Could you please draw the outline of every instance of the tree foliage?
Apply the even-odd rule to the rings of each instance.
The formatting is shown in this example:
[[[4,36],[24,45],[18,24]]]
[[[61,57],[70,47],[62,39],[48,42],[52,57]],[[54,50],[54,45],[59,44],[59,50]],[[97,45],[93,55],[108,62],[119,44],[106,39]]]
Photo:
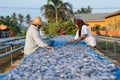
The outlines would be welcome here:
[[[48,19],[48,22],[56,22],[56,23],[61,20],[68,21],[66,20],[70,20],[71,16],[73,13],[72,9],[72,5],[68,2],[63,3],[63,1],[61,0],[48,0],[47,4],[46,4],[41,7],[41,11],[42,11],[44,16]]]
[[[22,35],[22,30],[24,26],[24,25],[21,24],[24,22],[25,22],[29,25],[28,21],[29,23],[31,18],[29,14],[25,17],[21,14],[18,14],[18,15],[15,13],[11,14],[13,15],[7,16],[0,16],[0,24],[3,24],[1,23],[7,24],[10,30],[10,31],[14,31],[15,35],[19,35],[18,34]]]
[[[75,12],[76,14],[80,14],[85,13],[83,14],[91,13],[92,12],[92,8],[89,6],[86,8],[84,8],[84,7],[80,9]]]
[[[61,29],[65,29],[66,31],[67,36],[68,35],[77,33],[76,32],[76,28],[74,24],[70,21],[60,21],[56,23],[49,23],[48,26],[43,26],[43,29],[41,30],[45,31],[46,34],[50,34],[55,36],[60,35],[60,31]]]

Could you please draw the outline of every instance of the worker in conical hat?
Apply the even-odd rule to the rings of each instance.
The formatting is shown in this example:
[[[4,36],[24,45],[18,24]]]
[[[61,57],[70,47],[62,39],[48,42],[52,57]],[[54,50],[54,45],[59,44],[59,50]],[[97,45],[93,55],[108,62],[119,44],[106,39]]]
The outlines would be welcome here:
[[[30,27],[28,28],[26,36],[26,40],[25,44],[24,51],[25,56],[38,50],[39,48],[39,47],[51,49],[53,48],[47,44],[42,40],[39,30],[40,29],[42,25],[42,21],[40,17],[38,16],[36,17],[35,18],[31,23]]]
[[[9,26],[8,28],[7,24],[3,23],[1,24],[0,25],[0,38],[5,38],[9,37],[9,32],[8,34]]]
[[[0,26],[0,30],[4,30],[8,29],[8,26],[4,24],[1,24]]]

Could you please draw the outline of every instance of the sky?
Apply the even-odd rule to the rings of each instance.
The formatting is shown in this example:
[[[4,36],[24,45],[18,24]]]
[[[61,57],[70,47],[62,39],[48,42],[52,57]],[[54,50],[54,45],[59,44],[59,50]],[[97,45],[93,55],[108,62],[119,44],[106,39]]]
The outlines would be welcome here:
[[[39,16],[44,20],[46,20],[42,14],[40,10],[41,6],[45,5],[47,2],[47,0],[0,0],[0,16],[4,16],[11,15],[15,12],[15,13],[19,14],[19,13],[24,15],[27,16],[25,15],[30,14],[33,19],[35,16]],[[92,12],[93,13],[110,13],[114,12],[118,10],[120,10],[120,0],[63,0],[63,2],[69,2],[72,6],[73,7],[73,11],[78,11],[76,10],[83,8],[81,7],[87,8],[89,5],[92,9],[93,7]]]

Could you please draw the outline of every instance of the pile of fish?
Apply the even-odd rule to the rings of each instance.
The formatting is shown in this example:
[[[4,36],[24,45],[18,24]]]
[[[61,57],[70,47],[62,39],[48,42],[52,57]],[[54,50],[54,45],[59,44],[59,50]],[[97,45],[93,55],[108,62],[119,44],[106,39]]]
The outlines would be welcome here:
[[[75,37],[72,35],[61,35],[59,36],[51,39],[57,41],[63,41],[61,42],[68,41],[69,41]]]
[[[109,60],[103,57],[102,56],[98,58],[98,54],[96,54],[93,52],[91,52],[95,50],[93,50],[80,44],[72,45],[73,44],[70,44],[66,45],[60,45],[54,46],[54,49],[40,49],[37,51],[24,58],[23,59],[20,64],[9,72],[8,73],[4,78],[3,80],[117,80],[117,76],[115,74],[114,76],[117,66],[114,64]],[[57,38],[56,39],[56,40],[60,40],[64,42],[67,39],[73,38],[70,36],[63,36],[65,38],[61,38],[63,37],[61,36]],[[65,39],[63,40],[61,39]]]

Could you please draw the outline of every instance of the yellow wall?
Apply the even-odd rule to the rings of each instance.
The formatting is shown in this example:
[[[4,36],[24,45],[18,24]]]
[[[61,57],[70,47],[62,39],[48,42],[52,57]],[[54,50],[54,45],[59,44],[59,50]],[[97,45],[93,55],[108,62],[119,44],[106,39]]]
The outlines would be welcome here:
[[[91,30],[92,34],[94,34],[95,36],[96,32],[97,31],[93,31],[90,29],[93,29],[91,28],[96,26],[94,25],[100,25],[100,29],[102,29],[102,28],[103,26],[106,30],[103,29],[103,30],[100,30],[100,34],[102,35],[115,36],[120,36],[120,12],[115,13],[117,12],[110,14],[104,18],[106,19],[105,20],[101,20],[99,21],[95,20],[91,20],[87,21],[89,20],[84,21],[88,24],[89,24],[89,29]]]
[[[92,26],[93,27],[96,25],[105,26],[105,21],[86,21],[87,24],[89,24],[90,31]]]
[[[108,29],[116,30],[120,29],[120,15],[116,15],[105,19],[105,22]]]
[[[105,22],[107,29],[109,37],[110,36],[120,36],[120,15],[113,15],[115,16],[107,17],[105,18]]]
[[[91,27],[95,27],[96,25],[100,25],[100,27],[104,27],[103,26],[105,27],[105,21],[101,21],[103,20],[99,21],[95,20],[97,21],[85,21],[88,25],[89,23],[89,28],[94,36],[96,34],[95,30],[94,33],[91,29]],[[102,34],[102,33],[101,32],[101,34]]]

